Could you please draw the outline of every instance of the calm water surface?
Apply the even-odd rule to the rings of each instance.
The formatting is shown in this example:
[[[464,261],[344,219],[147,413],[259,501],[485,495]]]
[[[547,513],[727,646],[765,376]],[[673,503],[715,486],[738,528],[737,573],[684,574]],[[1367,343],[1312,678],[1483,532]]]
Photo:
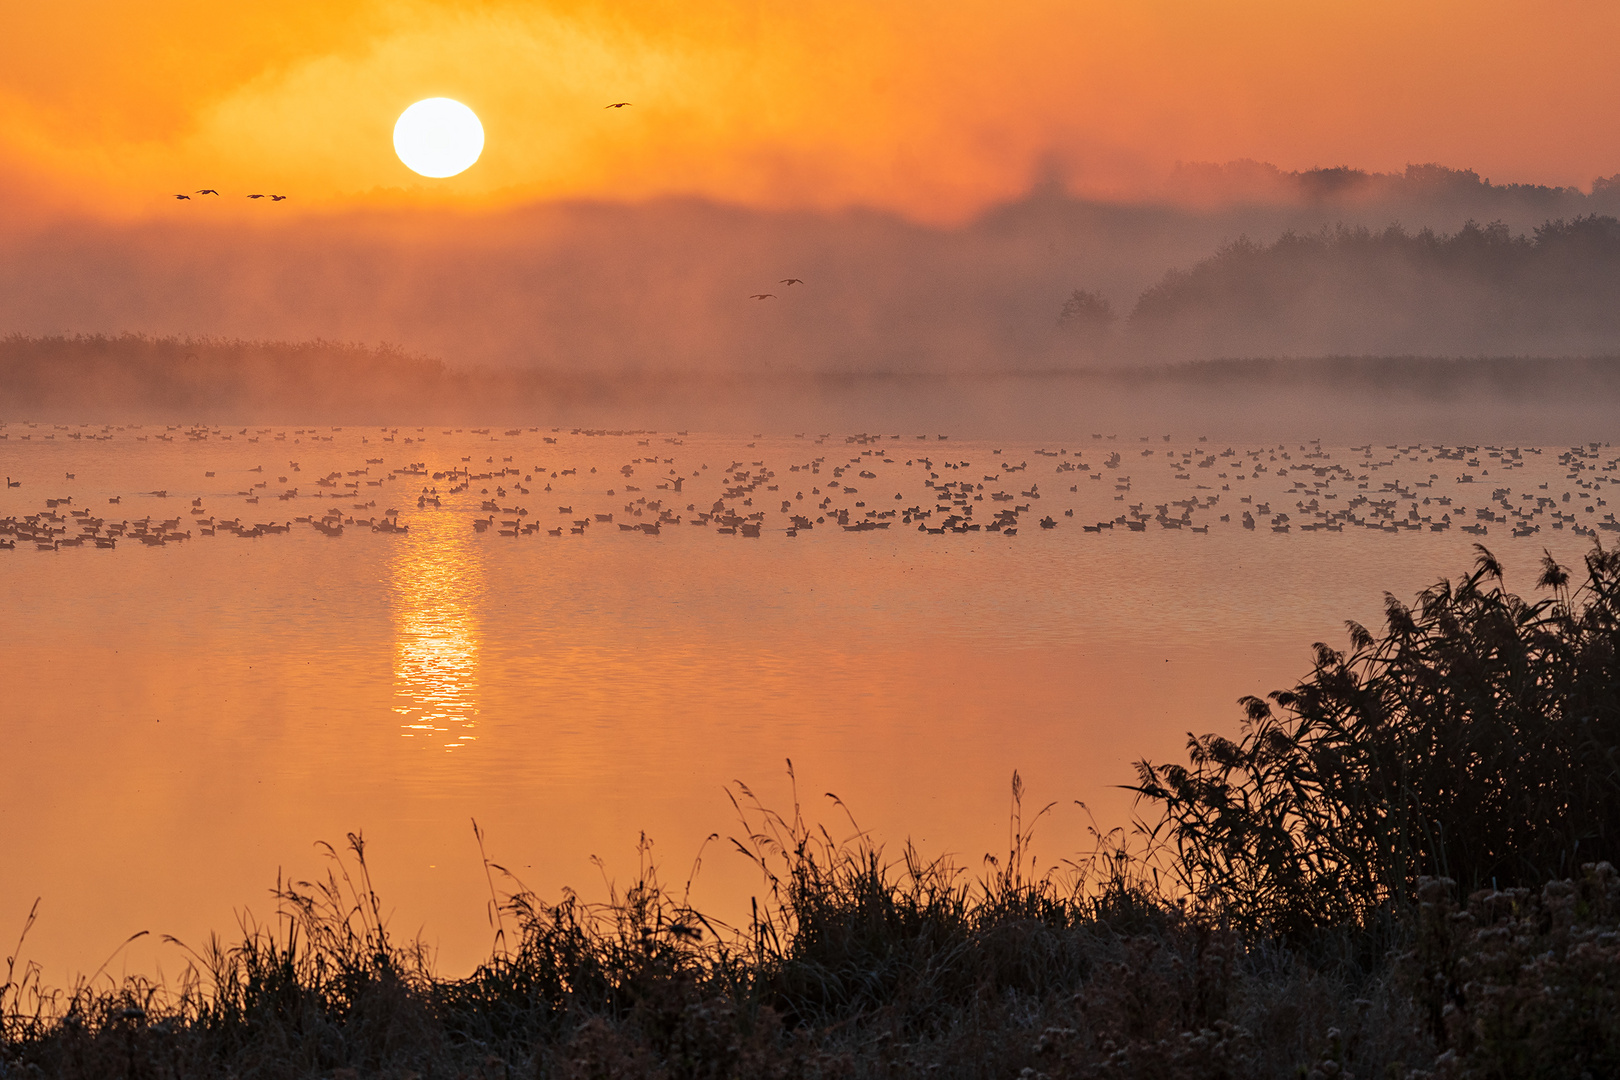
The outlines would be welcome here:
[[[470,821],[485,828],[491,855],[547,896],[568,885],[589,896],[635,872],[637,836],[648,833],[670,876],[683,879],[707,836],[738,832],[724,788],[736,780],[785,808],[789,757],[810,813],[840,825],[822,792],[836,792],[878,837],[956,855],[969,866],[1005,846],[1008,777],[1019,768],[1036,802],[1061,801],[1038,835],[1037,854],[1052,863],[1087,843],[1083,799],[1103,825],[1128,820],[1131,761],[1179,755],[1188,731],[1236,730],[1239,696],[1285,686],[1308,671],[1311,642],[1343,643],[1347,617],[1378,626],[1384,590],[1403,596],[1471,567],[1474,542],[1486,542],[1509,567],[1509,584],[1528,591],[1544,548],[1574,563],[1608,519],[1615,453],[1606,447],[1355,447],[1091,438],[1046,446],[937,439],[748,438],[492,430],[56,428],[0,427],[0,467],[22,486],[0,492],[15,549],[0,551],[0,606],[9,627],[0,666],[6,797],[0,807],[0,933],[13,934],[37,896],[42,916],[24,950],[58,983],[95,968],[135,930],[200,942],[210,929],[231,933],[242,908],[264,913],[278,871],[304,878],[323,869],[312,842],[363,829],[397,931],[422,931],[450,972],[465,969],[488,948],[484,884]],[[709,846],[694,895],[722,915],[738,915],[758,883],[742,859]],[[144,942],[115,959],[113,970],[177,969],[180,952]],[[129,524],[114,548],[60,546],[95,521]],[[132,536],[144,518],[184,534],[190,538],[147,544]],[[761,535],[724,534],[716,500]],[[48,512],[56,534],[42,551],[28,518]],[[288,531],[238,537],[225,523],[289,525]],[[984,531],[999,511],[1017,509],[1016,534]],[[328,536],[308,522],[336,513],[346,524]],[[390,509],[406,532],[373,531]],[[951,513],[979,530],[946,529]]]

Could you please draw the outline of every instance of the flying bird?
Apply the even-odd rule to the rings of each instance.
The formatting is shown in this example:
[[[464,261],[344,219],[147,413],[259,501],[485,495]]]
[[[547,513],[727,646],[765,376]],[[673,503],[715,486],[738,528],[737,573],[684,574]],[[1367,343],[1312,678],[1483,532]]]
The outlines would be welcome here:
[[[780,283],[790,286],[796,284],[803,284],[803,279],[793,278],[789,278],[787,279],[781,279]]]
[[[750,297],[751,299],[760,300],[776,298],[775,294],[761,293],[763,294],[754,294]]]
[[[284,195],[277,195],[273,194],[269,197],[274,201],[285,201],[288,197]]]
[[[177,194],[173,197],[178,200],[190,200],[191,196],[184,194]]]
[[[604,107],[608,109],[618,109],[634,104],[626,101],[624,102],[611,103]]]
[[[194,194],[211,195],[219,196],[218,190],[211,189],[200,189]]]
[[[251,199],[261,199],[267,197],[266,195],[262,194],[250,194],[245,197]]]

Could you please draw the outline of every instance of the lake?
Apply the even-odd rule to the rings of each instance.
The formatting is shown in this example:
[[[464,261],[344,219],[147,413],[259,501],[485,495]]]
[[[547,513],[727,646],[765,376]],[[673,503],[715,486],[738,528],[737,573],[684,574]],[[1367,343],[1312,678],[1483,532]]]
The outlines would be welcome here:
[[[1607,499],[1618,455],[1605,444],[1522,446],[1284,442],[1090,429],[1058,440],[944,438],[940,431],[741,436],[532,428],[141,427],[10,423],[0,429],[0,532],[0,604],[8,626],[0,666],[6,798],[0,804],[0,935],[14,935],[37,896],[41,915],[23,950],[59,985],[82,971],[178,971],[186,956],[158,934],[200,946],[210,930],[231,936],[241,912],[269,915],[274,881],[325,872],[316,844],[361,829],[396,933],[421,933],[450,974],[468,969],[490,946],[486,880],[470,822],[485,830],[488,855],[547,898],[570,886],[589,898],[633,878],[644,833],[669,880],[684,881],[701,855],[692,895],[723,917],[740,917],[759,879],[730,845],[738,780],[772,807],[790,806],[789,758],[806,812],[841,836],[856,823],[896,849],[908,838],[977,872],[985,852],[1006,852],[1010,774],[1020,770],[1034,805],[1055,801],[1034,846],[1043,867],[1089,846],[1088,827],[1128,822],[1133,761],[1180,757],[1188,732],[1236,731],[1240,696],[1285,687],[1308,672],[1313,641],[1344,647],[1346,618],[1380,628],[1385,590],[1401,597],[1469,569],[1482,542],[1507,565],[1509,586],[1529,593],[1545,549],[1569,565],[1616,524]],[[113,955],[139,930],[153,935]]]

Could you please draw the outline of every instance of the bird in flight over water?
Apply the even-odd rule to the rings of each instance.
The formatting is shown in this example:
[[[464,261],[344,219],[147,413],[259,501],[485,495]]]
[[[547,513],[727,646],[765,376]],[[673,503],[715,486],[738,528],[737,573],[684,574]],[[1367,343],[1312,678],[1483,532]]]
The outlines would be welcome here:
[[[288,197],[284,195],[277,195],[273,194],[269,197],[274,201],[285,201]]]
[[[626,101],[621,102],[611,103],[603,107],[607,109],[619,109],[634,104]]]
[[[190,200],[191,196],[186,194],[177,194],[173,197],[178,200]]]
[[[261,199],[267,197],[266,195],[262,194],[250,194],[245,197],[251,199]]]
[[[217,190],[211,189],[200,189],[194,193],[196,194],[205,195],[211,195],[218,196],[219,194]]]
[[[780,283],[790,286],[796,284],[803,284],[803,279],[793,278],[789,278],[787,279],[781,279]]]
[[[760,294],[754,294],[750,297],[751,299],[760,300],[775,298],[775,294],[762,293]]]

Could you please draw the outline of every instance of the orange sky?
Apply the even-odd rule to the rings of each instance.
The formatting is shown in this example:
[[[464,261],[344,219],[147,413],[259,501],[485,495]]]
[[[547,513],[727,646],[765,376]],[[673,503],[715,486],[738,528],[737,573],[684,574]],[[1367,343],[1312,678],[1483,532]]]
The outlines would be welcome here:
[[[948,220],[1025,191],[1036,177],[1058,171],[1075,192],[1128,198],[1149,195],[1178,160],[1257,158],[1289,168],[1344,164],[1385,170],[1427,160],[1476,169],[1493,179],[1580,185],[1620,170],[1619,5],[1598,0],[1438,0],[887,0],[529,2],[409,0],[55,0],[47,5],[0,0],[0,180],[16,200],[101,208],[119,216],[179,212],[168,193],[203,188],[288,191],[301,206],[350,207],[424,197],[482,204],[569,197],[631,198],[688,193],[768,207],[878,205],[922,219]],[[461,178],[424,183],[393,157],[391,124],[404,105],[434,94],[459,98],[481,114],[489,138],[483,160]],[[635,107],[605,112],[605,102],[629,99]]]

